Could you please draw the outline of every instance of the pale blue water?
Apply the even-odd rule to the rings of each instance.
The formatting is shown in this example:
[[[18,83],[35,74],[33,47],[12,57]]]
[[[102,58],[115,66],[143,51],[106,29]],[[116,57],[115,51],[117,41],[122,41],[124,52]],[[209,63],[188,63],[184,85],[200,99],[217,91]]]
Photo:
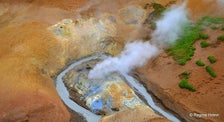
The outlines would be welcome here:
[[[70,99],[69,97],[69,93],[66,88],[63,82],[62,77],[70,70],[75,66],[76,66],[84,62],[99,58],[100,57],[105,59],[108,56],[102,53],[95,55],[82,59],[72,64],[57,76],[56,81],[56,88],[61,98],[68,107],[84,116],[88,122],[99,122],[101,118],[101,116],[97,115],[82,107],[75,102]],[[138,91],[145,99],[152,109],[158,112],[165,117],[170,120],[174,122],[180,122],[180,120],[170,113],[165,111],[155,104],[151,96],[147,91],[145,87],[135,79],[127,74],[122,74],[125,78],[129,85],[134,89]],[[94,112],[102,109],[104,105],[105,100],[107,104],[107,107],[110,107],[112,102],[113,102],[111,98],[103,99],[99,98],[92,102],[90,106],[90,109]],[[92,88],[90,94],[89,92],[89,96],[91,93],[98,93],[96,92],[100,91],[100,86],[96,86]],[[136,100],[134,99],[130,101],[127,101],[131,103],[130,104]]]

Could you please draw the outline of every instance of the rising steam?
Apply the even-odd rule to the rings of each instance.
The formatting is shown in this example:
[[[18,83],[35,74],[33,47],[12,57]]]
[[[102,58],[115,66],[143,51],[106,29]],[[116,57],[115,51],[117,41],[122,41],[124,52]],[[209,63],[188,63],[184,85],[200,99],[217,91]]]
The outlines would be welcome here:
[[[126,73],[130,72],[134,68],[143,66],[150,59],[158,54],[159,54],[159,47],[163,47],[167,45],[168,44],[172,43],[176,40],[182,35],[182,31],[185,25],[189,23],[189,21],[187,17],[187,13],[185,9],[185,3],[180,6],[175,6],[171,8],[171,9],[164,13],[164,15],[161,19],[156,22],[157,28],[152,34],[152,44],[151,44],[147,41],[148,42],[136,41],[131,43],[127,43],[124,50],[119,57],[111,57],[98,64],[89,72],[89,76],[87,76],[91,79],[96,79],[104,77],[113,72],[117,71],[121,73]]]
[[[224,5],[224,0],[217,0],[218,3],[222,5]]]
[[[175,41],[182,35],[183,31],[182,31],[185,25],[189,23],[187,12],[185,9],[186,3],[181,4],[183,5],[177,6],[173,6],[170,10],[166,11],[161,19],[156,22],[156,26],[157,26],[156,30],[152,33],[152,38],[153,42],[157,44],[157,45],[161,45],[163,47],[174,42]]]
[[[95,79],[104,77],[113,72],[118,71],[122,73],[127,73],[134,68],[137,67],[143,66],[148,60],[157,54],[158,54],[158,50],[157,47],[152,45],[148,42],[136,41],[137,42],[127,43],[124,50],[125,51],[122,51],[120,56],[118,57],[111,57],[105,60],[101,63],[96,65],[93,70],[92,69],[89,73],[89,78],[91,79]]]

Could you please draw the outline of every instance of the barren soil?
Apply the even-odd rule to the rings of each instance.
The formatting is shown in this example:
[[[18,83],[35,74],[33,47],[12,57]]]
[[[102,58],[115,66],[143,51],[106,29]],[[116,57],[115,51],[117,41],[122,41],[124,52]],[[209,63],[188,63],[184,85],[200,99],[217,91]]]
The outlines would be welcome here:
[[[88,0],[63,0],[59,1],[53,0],[0,0],[0,79],[0,121],[51,121],[60,122],[69,121],[71,117],[70,113],[72,113],[72,120],[83,121],[83,118],[73,112],[69,112],[60,99],[56,91],[53,79],[58,72],[68,63],[69,59],[75,59],[86,55],[82,55],[82,50],[78,47],[85,45],[77,45],[58,41],[53,34],[46,29],[48,27],[65,18],[75,18],[75,11],[86,3]],[[223,63],[224,59],[224,43],[216,43],[216,37],[224,33],[220,28],[216,30],[209,29],[205,32],[211,37],[207,40],[215,44],[206,48],[200,48],[200,40],[193,44],[196,48],[195,54],[189,62],[184,66],[177,65],[174,60],[164,52],[154,59],[149,62],[145,67],[138,69],[139,75],[141,79],[150,91],[158,97],[163,103],[167,107],[188,121],[197,121],[202,122],[207,121],[222,122],[224,119],[224,107],[223,103],[224,99],[224,67]],[[224,17],[223,6],[211,0],[189,0],[188,7],[191,19],[196,20],[205,15],[220,16]],[[181,79],[177,76],[184,71],[191,72],[189,81],[196,89],[195,93],[177,86]],[[218,77],[213,78],[206,72],[204,67],[199,67],[194,62],[199,59],[203,60],[207,65],[211,65]],[[209,114],[218,114],[218,117],[201,117],[189,116],[190,113]],[[121,25],[119,33],[124,39],[131,34]],[[118,120],[116,119],[128,121],[127,118],[118,117],[130,112],[126,111],[115,116],[115,118],[109,118],[109,121]],[[218,59],[216,63],[210,64],[207,59],[208,55],[213,55]],[[111,8],[103,8],[97,9],[96,5],[88,11],[97,11],[99,10],[113,12]],[[129,117],[135,117],[138,112],[138,108],[136,111],[132,111]],[[117,3],[123,6],[129,0],[124,0]],[[171,0],[157,0],[163,4]],[[140,33],[146,33],[140,31],[136,38],[141,37]],[[149,1],[143,1],[141,4],[143,5]],[[138,2],[142,0],[133,1],[131,2]],[[139,116],[144,120],[144,116]],[[119,40],[121,42],[125,40]]]
[[[173,111],[177,113],[183,118],[188,121],[197,121],[202,122],[207,121],[222,122],[224,119],[224,108],[223,104],[224,98],[224,67],[223,63],[224,59],[224,42],[217,42],[217,37],[224,34],[224,32],[219,28],[215,30],[209,28],[205,31],[209,36],[208,42],[212,44],[212,45],[206,48],[201,48],[199,43],[203,40],[198,40],[194,45],[196,48],[195,54],[189,62],[187,62],[185,66],[181,66],[176,63],[173,58],[169,56],[164,52],[157,57],[153,60],[149,62],[147,66],[138,70],[141,78],[149,90],[155,94],[163,103],[167,107]],[[186,89],[182,89],[178,87],[178,84],[181,80],[178,75],[186,71],[190,73],[189,83],[193,85],[196,89],[196,92],[193,92]],[[210,65],[214,70],[217,75],[216,79],[212,77],[206,72],[205,67],[201,67],[197,66],[195,62],[200,59],[207,65],[205,66]],[[218,61],[212,65],[207,58],[210,54],[216,57]],[[196,113],[197,114],[204,114],[203,117],[197,117]],[[208,115],[210,114],[218,114],[218,116]],[[190,115],[192,112],[193,116]]]

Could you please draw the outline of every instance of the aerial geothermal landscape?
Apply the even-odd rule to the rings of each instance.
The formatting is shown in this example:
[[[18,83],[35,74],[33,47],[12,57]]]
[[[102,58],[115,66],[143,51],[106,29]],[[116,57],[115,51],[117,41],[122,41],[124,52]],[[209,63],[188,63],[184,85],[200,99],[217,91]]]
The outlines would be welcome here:
[[[224,122],[224,13],[224,0],[0,0],[0,107],[0,122]]]

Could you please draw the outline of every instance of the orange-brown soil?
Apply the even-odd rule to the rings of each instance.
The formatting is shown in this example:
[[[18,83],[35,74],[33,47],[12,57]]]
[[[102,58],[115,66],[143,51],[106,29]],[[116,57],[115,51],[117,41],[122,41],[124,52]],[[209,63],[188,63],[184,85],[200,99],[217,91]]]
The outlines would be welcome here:
[[[48,1],[44,0],[0,0],[0,3],[6,3],[12,5],[18,5],[22,3],[23,4],[28,4],[28,5],[40,7],[55,8],[61,9],[69,11],[73,11],[73,12],[78,8],[79,8],[84,5],[85,5],[85,3],[89,0],[62,0],[58,1],[54,0],[46,0]]]
[[[202,122],[207,121],[222,122],[224,119],[224,107],[223,103],[224,99],[224,67],[223,63],[224,59],[224,42],[218,43],[216,38],[224,33],[220,28],[213,30],[209,28],[204,32],[209,35],[209,39],[207,41],[213,44],[206,48],[201,48],[199,43],[203,40],[198,40],[194,45],[196,48],[195,54],[189,62],[187,62],[185,66],[181,66],[176,63],[173,59],[164,52],[163,52],[157,57],[148,63],[146,67],[138,69],[139,74],[142,80],[150,91],[152,91],[163,103],[167,107],[173,111],[177,113],[183,118],[188,121],[193,121]],[[213,6],[213,4],[202,4],[202,9],[201,6],[197,5],[197,8],[194,8],[195,4],[191,3],[193,1],[190,1],[191,5],[191,9],[197,13],[191,13],[191,17],[197,19],[205,15],[220,16],[224,17],[224,16],[221,12],[212,14],[215,10],[219,9],[217,5],[216,8],[208,8]],[[178,84],[181,80],[178,75],[185,71],[191,72],[189,80],[189,83],[193,85],[197,90],[194,92],[184,89],[179,88]],[[205,66],[210,65],[215,71],[218,77],[213,78],[206,72],[205,67],[200,67],[195,64],[195,62],[200,59],[207,65]],[[216,63],[212,64],[209,62],[207,58],[210,54],[214,56],[219,60]],[[203,114],[202,117],[197,117],[196,113],[197,114]],[[217,114],[214,116],[209,114]]]
[[[31,1],[27,0],[21,1],[0,1],[0,46],[1,44],[0,53],[0,105],[0,121],[34,121],[38,122],[43,121],[53,121],[58,122],[69,121],[70,115],[60,99],[55,89],[55,86],[52,78],[65,64],[68,53],[66,53],[60,43],[55,38],[46,28],[62,19],[73,15],[74,14],[66,9],[73,10],[86,1],[74,1],[74,5],[69,3],[73,1],[62,1],[58,2],[56,1]],[[75,53],[72,57],[75,57]]]
[[[170,122],[170,121],[162,117],[155,114],[148,110],[149,109],[143,106],[139,106],[133,109],[125,110],[124,110],[116,113],[110,116],[107,116],[102,119],[101,122]]]
[[[88,0],[63,0],[59,1],[53,0],[0,0],[0,77],[0,121],[61,121],[69,121],[70,115],[57,94],[55,88],[52,78],[64,67],[68,59],[73,59],[80,56],[79,45],[72,44],[58,41],[51,32],[49,32],[46,28],[65,18],[75,18],[75,11],[86,3]],[[220,121],[224,120],[223,115],[223,111],[224,107],[222,103],[224,99],[223,83],[224,79],[224,66],[221,61],[224,61],[224,43],[201,49],[198,41],[195,45],[197,49],[193,58],[184,66],[178,66],[172,58],[163,53],[152,61],[148,63],[147,67],[139,69],[140,75],[147,88],[151,91],[168,107],[179,114],[188,121]],[[190,11],[190,16],[194,21],[204,15],[223,16],[222,6],[218,5],[213,0],[189,0],[188,7]],[[208,55],[213,55],[217,57],[218,61],[211,65],[217,74],[217,78],[212,78],[202,67],[198,67],[195,63],[196,60],[201,59],[207,64],[210,64],[206,59]],[[189,82],[195,86],[197,91],[193,92],[177,87],[180,80],[177,75],[184,71],[191,71]],[[207,113],[219,114],[219,117],[204,117],[200,118],[190,117],[188,113],[194,113],[209,114]],[[217,36],[224,32],[223,31],[207,30],[210,37],[209,41],[215,42]],[[118,34],[124,35],[124,39],[131,33],[125,29],[125,26],[120,26]],[[105,11],[111,9],[104,6],[97,10]],[[127,3],[128,0],[124,0],[117,3],[122,4]],[[157,0],[166,4],[169,0]],[[134,118],[137,113],[134,112],[132,114]],[[141,3],[143,5],[149,1]],[[134,1],[138,2],[142,0]]]
[[[148,89],[154,93],[164,104],[166,106],[172,110],[177,113],[183,118],[189,121],[202,121],[209,120],[222,122],[223,118],[224,120],[223,114],[224,105],[223,107],[224,93],[223,89],[224,85],[223,83],[224,79],[224,66],[222,65],[223,57],[223,52],[224,45],[222,42],[217,48],[212,47],[205,49],[197,49],[194,57],[184,66],[180,66],[170,57],[168,57],[166,53],[162,53],[160,56],[153,60],[153,62],[149,63],[145,69],[141,69],[140,72],[142,80],[146,85]],[[195,64],[196,60],[200,59],[206,62],[207,65],[211,64],[206,59],[208,55],[213,55],[217,57],[219,61],[211,65],[214,69],[218,77],[213,78],[206,72],[205,67],[200,67]],[[185,71],[191,72],[190,79],[189,77],[189,82],[196,88],[196,92],[192,92],[188,90],[179,88],[178,83],[182,80],[177,76]],[[188,115],[191,113],[207,114],[211,113],[220,115],[217,117],[201,117],[203,118],[191,117]],[[196,44],[198,48],[198,43],[196,43]]]

